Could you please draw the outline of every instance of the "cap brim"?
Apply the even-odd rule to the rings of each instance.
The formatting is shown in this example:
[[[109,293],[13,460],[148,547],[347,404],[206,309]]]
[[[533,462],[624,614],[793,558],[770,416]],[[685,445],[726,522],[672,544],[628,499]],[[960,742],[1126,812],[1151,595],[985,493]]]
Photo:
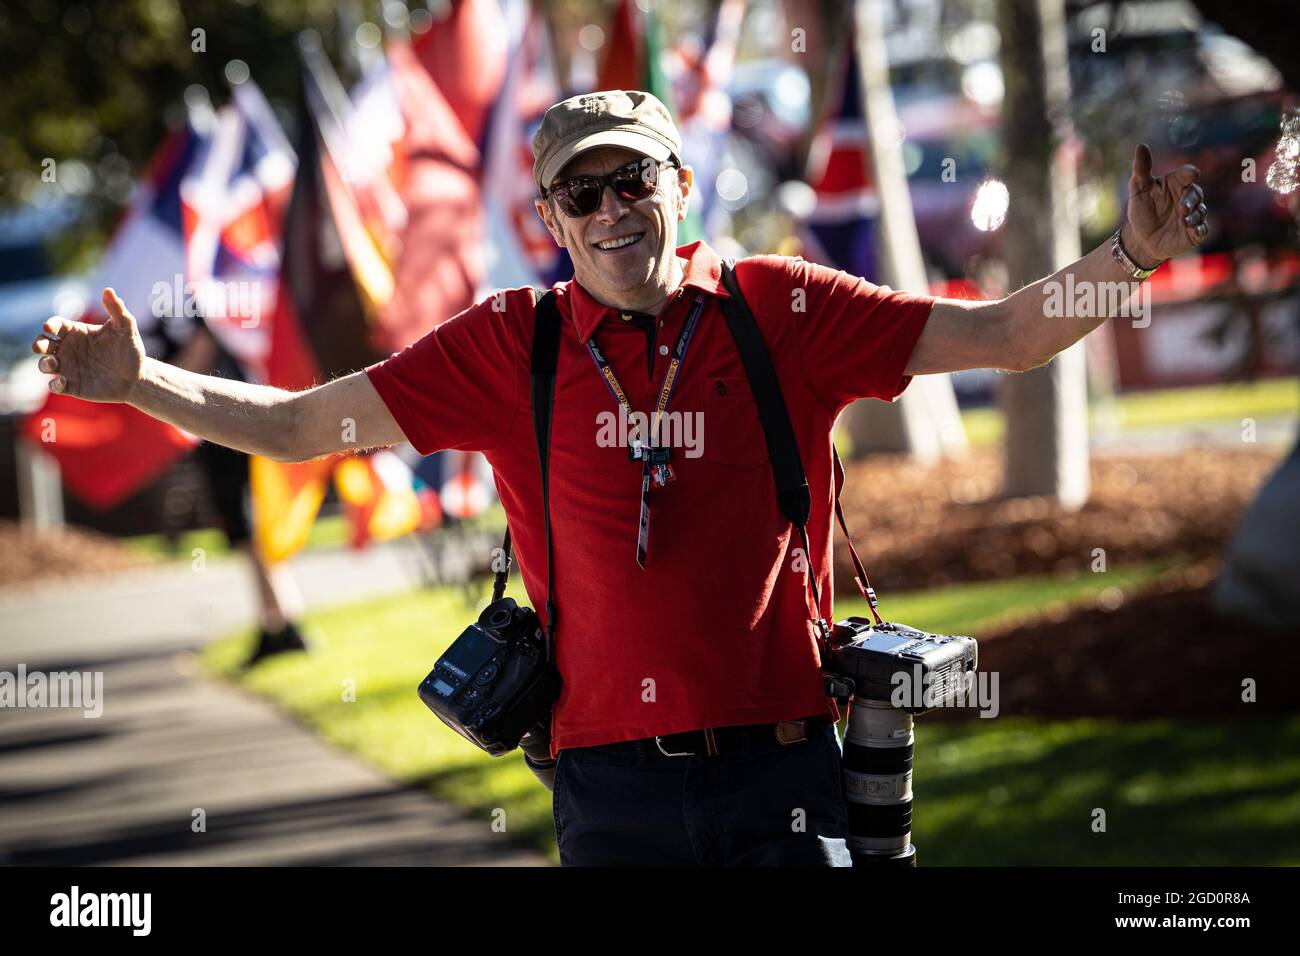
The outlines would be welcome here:
[[[621,147],[641,153],[661,162],[670,158],[674,152],[668,145],[644,133],[630,129],[614,129],[594,132],[562,147],[545,163],[541,171],[540,184],[546,188],[563,168],[579,154],[600,147]]]

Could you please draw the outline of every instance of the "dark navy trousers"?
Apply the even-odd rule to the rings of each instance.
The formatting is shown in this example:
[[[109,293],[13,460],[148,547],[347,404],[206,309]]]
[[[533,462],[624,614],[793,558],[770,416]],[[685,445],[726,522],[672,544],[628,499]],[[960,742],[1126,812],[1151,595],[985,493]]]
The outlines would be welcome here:
[[[785,745],[767,741],[727,755],[665,757],[651,740],[566,749],[559,752],[553,795],[554,822],[562,866],[778,865],[851,866],[847,845],[848,815],[841,770],[842,743],[834,723],[810,720],[808,740]]]

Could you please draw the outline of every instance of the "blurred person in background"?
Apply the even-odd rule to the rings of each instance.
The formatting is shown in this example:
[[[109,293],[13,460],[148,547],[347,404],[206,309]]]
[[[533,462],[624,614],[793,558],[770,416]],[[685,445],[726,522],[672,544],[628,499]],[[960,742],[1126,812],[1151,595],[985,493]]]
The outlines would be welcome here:
[[[244,666],[252,667],[265,658],[287,652],[308,650],[308,646],[296,623],[302,614],[303,603],[295,578],[286,563],[268,564],[254,545],[249,517],[249,454],[205,439],[195,451],[196,460],[207,479],[215,512],[231,550],[245,556],[252,568],[258,607],[259,634],[257,644]],[[237,361],[223,348],[202,317],[197,317],[193,335],[183,346],[173,347],[166,362],[191,372],[242,382],[247,381]]]

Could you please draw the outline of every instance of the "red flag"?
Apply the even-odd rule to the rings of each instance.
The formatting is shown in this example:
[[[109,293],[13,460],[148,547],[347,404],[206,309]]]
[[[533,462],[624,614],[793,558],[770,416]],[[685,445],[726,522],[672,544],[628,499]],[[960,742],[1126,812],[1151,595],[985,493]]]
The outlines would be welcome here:
[[[490,107],[497,96],[506,71],[506,50],[503,26],[505,18],[496,0],[459,0],[447,17],[415,40],[414,53],[443,96],[472,143],[479,143]]]
[[[408,46],[394,42],[388,51],[407,132],[405,147],[407,178],[404,195],[408,211],[408,225],[402,236],[402,249],[394,265],[394,296],[379,318],[384,340],[375,346],[393,352],[416,340],[432,328],[469,307],[485,279],[481,201],[478,179],[479,152],[427,71],[420,67]]]
[[[644,24],[634,0],[620,0],[607,36],[597,77],[597,90],[636,90],[645,88],[648,69],[646,58],[647,49],[644,39]]]
[[[112,507],[155,479],[158,475],[192,447],[192,440],[180,431],[125,404],[91,403],[77,398],[51,393],[42,407],[26,419],[21,430],[30,441],[52,454],[59,463],[63,484],[83,503],[102,511]]]
[[[100,263],[96,285],[112,285],[135,316],[148,354],[162,354],[177,322],[188,325],[181,303],[173,303],[174,309],[156,310],[162,292],[169,298],[185,269],[180,181],[202,147],[205,138],[191,122],[168,134],[154,155]],[[195,443],[193,438],[124,405],[92,403],[50,393],[42,407],[26,419],[23,430],[60,464],[64,486],[88,505],[105,511],[153,481]],[[105,319],[97,304],[77,320],[97,324]],[[159,317],[159,311],[173,313],[166,318]]]

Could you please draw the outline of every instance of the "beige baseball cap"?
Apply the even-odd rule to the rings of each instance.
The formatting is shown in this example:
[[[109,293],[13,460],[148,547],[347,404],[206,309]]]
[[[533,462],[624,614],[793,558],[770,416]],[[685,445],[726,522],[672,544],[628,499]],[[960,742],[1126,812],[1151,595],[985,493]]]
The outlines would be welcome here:
[[[540,190],[547,187],[568,162],[581,153],[600,146],[623,147],[662,161],[672,158],[681,163],[681,137],[668,110],[658,98],[644,91],[610,90],[574,96],[552,106],[546,112],[532,143],[534,159],[533,175]]]

